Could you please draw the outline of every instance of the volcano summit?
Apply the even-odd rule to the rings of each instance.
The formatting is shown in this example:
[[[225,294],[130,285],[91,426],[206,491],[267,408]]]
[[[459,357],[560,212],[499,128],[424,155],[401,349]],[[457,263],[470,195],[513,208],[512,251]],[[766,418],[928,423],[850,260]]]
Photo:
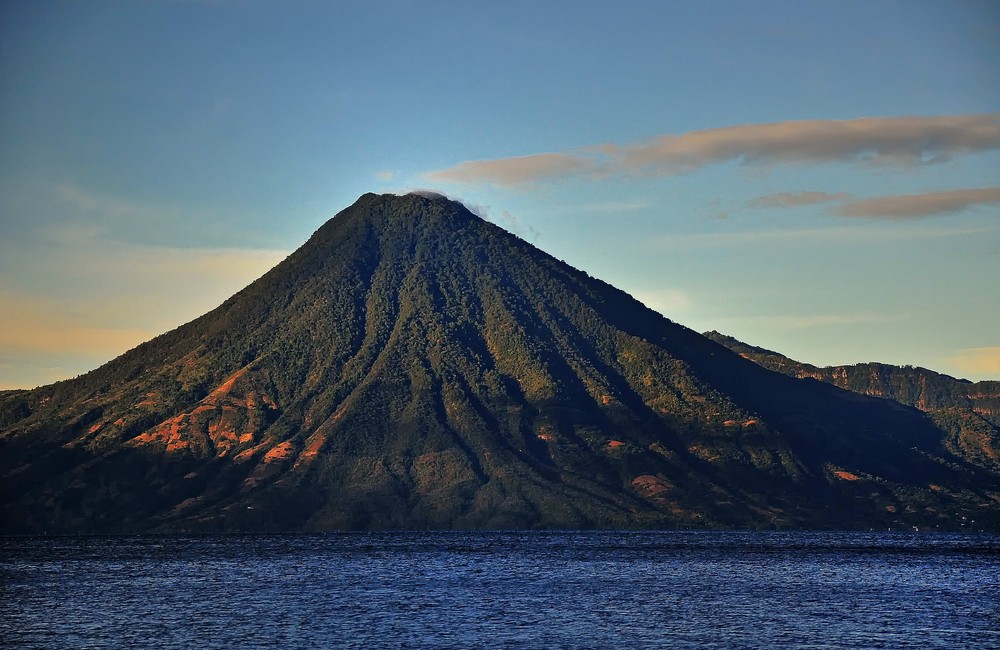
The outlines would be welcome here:
[[[625,293],[551,257],[443,196],[366,194],[319,229],[308,242],[268,273],[201,318],[160,336],[81,377],[32,390],[0,392],[0,511],[3,532],[257,531],[407,528],[654,527],[838,528],[978,526],[1000,530],[1000,470],[995,461],[997,428],[975,435],[943,429],[925,413],[890,400],[863,396],[825,383],[775,373],[645,307]]]

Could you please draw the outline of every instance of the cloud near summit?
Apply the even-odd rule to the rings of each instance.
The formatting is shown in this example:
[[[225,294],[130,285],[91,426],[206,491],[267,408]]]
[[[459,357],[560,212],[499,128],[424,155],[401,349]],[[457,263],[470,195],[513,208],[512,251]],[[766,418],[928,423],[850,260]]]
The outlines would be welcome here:
[[[587,171],[593,164],[586,158],[570,154],[552,153],[544,153],[516,157],[487,160],[467,161],[446,169],[430,172],[425,175],[429,180],[441,182],[476,183],[483,183],[500,186],[511,186],[569,176]]]
[[[427,172],[426,177],[433,181],[513,186],[589,174],[647,176],[674,175],[692,171],[707,165],[733,161],[748,164],[811,164],[839,162],[909,166],[945,162],[954,156],[1000,149],[1000,113],[949,116],[862,118],[847,120],[807,120],[741,125],[662,135],[631,145],[608,144],[564,153],[544,153],[515,157],[463,162],[449,168]]]

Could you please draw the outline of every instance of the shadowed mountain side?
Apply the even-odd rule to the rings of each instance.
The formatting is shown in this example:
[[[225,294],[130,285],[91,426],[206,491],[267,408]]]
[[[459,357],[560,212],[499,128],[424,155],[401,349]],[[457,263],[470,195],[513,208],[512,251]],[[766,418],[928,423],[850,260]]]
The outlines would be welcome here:
[[[867,363],[826,367],[822,368],[793,360],[776,352],[744,343],[732,337],[712,331],[703,335],[762,366],[795,377],[821,380],[858,393],[890,399],[925,411],[958,408],[974,411],[996,425],[1000,425],[1000,381],[980,381],[975,383],[962,379],[958,379],[923,368],[911,366],[897,366],[879,363]]]
[[[83,377],[37,389],[0,394],[0,470],[5,531],[328,530],[346,528],[704,527],[778,527],[963,526],[970,518],[996,529],[1000,475],[943,443],[944,434],[925,413],[901,405],[774,373],[644,307],[626,294],[563,263],[442,197],[365,195],[318,230],[309,241],[274,269],[203,317],[145,343]]]
[[[945,445],[957,454],[977,464],[1000,472],[1000,381],[972,382],[955,378],[918,367],[868,363],[820,368],[793,360],[778,353],[741,342],[734,338],[712,331],[704,335],[764,367],[793,377],[815,379],[861,394],[889,399],[927,412],[939,428],[946,432]]]

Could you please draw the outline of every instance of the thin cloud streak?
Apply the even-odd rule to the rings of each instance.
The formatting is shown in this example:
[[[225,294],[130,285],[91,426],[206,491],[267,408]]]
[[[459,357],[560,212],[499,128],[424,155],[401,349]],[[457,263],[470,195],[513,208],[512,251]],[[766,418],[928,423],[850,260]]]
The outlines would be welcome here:
[[[425,175],[428,180],[436,182],[471,183],[482,183],[506,187],[566,177],[593,170],[593,162],[585,158],[571,154],[551,153],[543,153],[517,157],[488,160],[466,161],[448,169],[430,172]]]
[[[862,217],[899,220],[960,213],[980,206],[1000,204],[1000,187],[986,187],[904,195],[876,197],[869,199],[848,201],[833,210],[833,214],[844,217]]]
[[[850,241],[855,243],[897,241],[908,239],[923,239],[987,234],[996,232],[995,228],[977,227],[955,228],[909,228],[902,230],[898,228],[862,229],[843,227],[791,229],[674,234],[651,241],[652,245],[664,250],[673,249],[742,247],[765,244],[799,246],[813,243],[825,246],[834,242]]]
[[[879,164],[910,165],[945,162],[955,155],[985,151],[1000,148],[1000,114],[929,117],[860,118],[851,120],[808,120],[734,126],[696,131],[677,136],[665,135],[645,143],[622,149],[622,166],[629,169],[647,169],[659,175],[689,171],[708,164],[734,160],[746,163],[792,164],[797,163],[868,162]]]
[[[802,191],[800,192],[785,192],[770,194],[755,198],[747,203],[747,207],[758,209],[767,208],[785,208],[826,203],[847,200],[850,195],[844,192],[834,193],[815,191]]]
[[[848,120],[807,120],[741,125],[693,131],[678,135],[666,134],[632,145],[602,144],[562,153],[545,153],[516,157],[461,162],[450,168],[428,172],[424,177],[437,182],[484,184],[506,187],[583,176],[662,176],[686,173],[708,165],[729,162],[748,164],[818,164],[835,162],[903,166],[914,166],[945,162],[956,156],[1000,149],[1000,113],[926,117],[859,118]]]

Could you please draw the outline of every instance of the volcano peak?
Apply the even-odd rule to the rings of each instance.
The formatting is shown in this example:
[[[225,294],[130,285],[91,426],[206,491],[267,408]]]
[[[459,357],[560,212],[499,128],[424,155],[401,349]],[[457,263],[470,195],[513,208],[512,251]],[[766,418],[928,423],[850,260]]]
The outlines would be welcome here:
[[[944,444],[948,435],[921,413],[900,405],[773,373],[650,310],[623,292],[564,264],[443,196],[366,194],[321,227],[310,240],[271,271],[206,315],[146,343],[78,379],[0,397],[0,471],[6,487],[0,498],[4,531],[332,530],[345,528],[778,526],[789,527],[953,526],[981,503],[1000,503],[1000,476]],[[997,517],[996,509],[974,513],[980,523]]]

